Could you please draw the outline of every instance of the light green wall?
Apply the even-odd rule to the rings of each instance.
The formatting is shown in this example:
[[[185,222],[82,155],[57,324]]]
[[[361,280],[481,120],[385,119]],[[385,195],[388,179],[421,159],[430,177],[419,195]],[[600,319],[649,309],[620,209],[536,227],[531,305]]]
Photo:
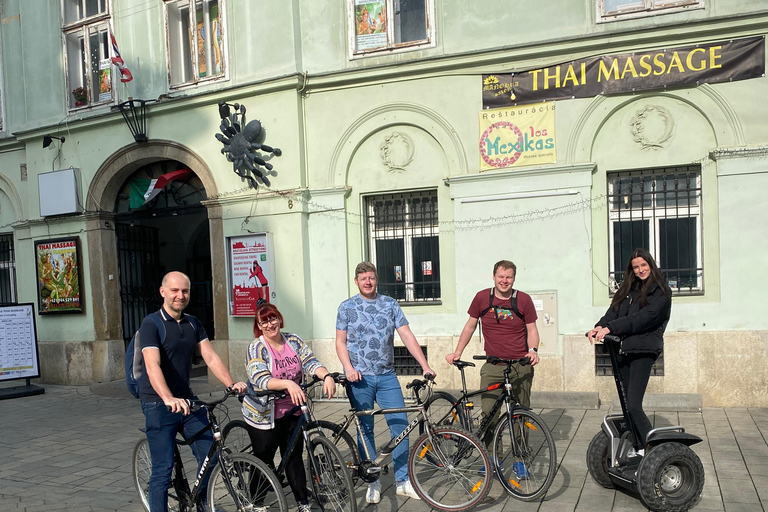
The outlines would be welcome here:
[[[112,0],[116,35],[135,80],[119,89],[120,98],[163,98],[149,107],[148,137],[184,145],[196,154],[213,174],[225,237],[265,231],[273,233],[276,303],[286,315],[287,329],[316,341],[333,339],[337,304],[357,291],[352,281],[354,265],[366,256],[361,206],[366,194],[430,188],[438,189],[443,296],[441,306],[405,306],[414,331],[420,339],[456,336],[466,320],[466,309],[476,290],[491,286],[492,263],[505,257],[518,263],[517,287],[528,292],[557,291],[559,354],[564,354],[563,337],[586,331],[607,307],[608,242],[606,209],[595,200],[605,194],[607,171],[695,163],[702,164],[705,294],[676,300],[670,331],[768,330],[762,311],[766,292],[752,284],[747,269],[757,267],[765,251],[766,225],[759,210],[766,183],[768,129],[761,106],[768,92],[767,78],[671,90],[556,102],[557,163],[547,166],[479,173],[480,73],[542,66],[581,57],[713,41],[768,32],[768,11],[763,1],[710,0],[703,10],[594,25],[594,2],[540,2],[525,0],[513,9],[503,1],[436,0],[436,47],[416,51],[349,60],[346,2],[335,0],[228,1],[228,79],[169,92],[161,0]],[[2,0],[3,88],[7,139],[0,142],[0,226],[13,188],[23,206],[13,219],[30,222],[16,230],[20,300],[35,302],[33,240],[80,235],[84,270],[88,268],[86,224],[82,217],[44,222],[39,218],[37,175],[69,166],[81,169],[83,200],[97,172],[113,154],[134,143],[120,115],[103,106],[67,117],[59,2]],[[217,102],[224,100],[246,104],[249,119],[259,118],[267,130],[267,143],[282,148],[283,156],[271,160],[277,172],[271,188],[251,193],[219,151]],[[672,113],[676,130],[667,148],[642,150],[629,136],[629,120],[647,105],[661,105]],[[40,317],[40,340],[93,340],[95,319],[89,306],[84,315]],[[381,142],[393,132],[405,133],[415,142],[414,160],[401,171],[388,169],[381,160]],[[252,320],[228,317],[229,339],[246,340],[252,337]],[[45,132],[68,138],[54,164],[58,142],[44,150],[41,142]],[[104,278],[83,272],[83,289],[101,286]],[[461,199],[508,194],[515,196],[471,204]],[[28,182],[19,181],[19,163],[28,164]]]

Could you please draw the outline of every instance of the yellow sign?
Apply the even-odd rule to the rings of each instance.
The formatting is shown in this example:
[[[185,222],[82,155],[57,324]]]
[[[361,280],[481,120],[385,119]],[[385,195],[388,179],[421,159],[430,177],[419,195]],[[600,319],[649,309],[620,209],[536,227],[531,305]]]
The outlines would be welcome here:
[[[485,170],[556,163],[555,126],[555,102],[543,103],[482,111],[479,115],[480,138],[479,145],[481,159],[480,169]]]

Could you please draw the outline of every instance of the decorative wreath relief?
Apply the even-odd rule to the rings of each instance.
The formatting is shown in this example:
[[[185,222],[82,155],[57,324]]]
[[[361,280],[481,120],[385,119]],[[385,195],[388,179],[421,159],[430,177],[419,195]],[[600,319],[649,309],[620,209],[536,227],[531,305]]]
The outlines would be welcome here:
[[[656,105],[649,105],[638,111],[630,121],[630,130],[634,141],[640,145],[644,149],[652,149],[656,150],[664,148],[668,146],[674,134],[675,122],[670,111],[663,107]]]
[[[389,168],[390,172],[398,171],[401,172],[405,171],[405,166],[412,162],[414,151],[414,144],[411,138],[406,134],[399,132],[394,132],[386,137],[380,146],[382,163]]]
[[[252,188],[257,188],[260,182],[270,187],[270,182],[266,175],[273,169],[272,165],[264,160],[259,151],[279,157],[282,153],[280,149],[254,142],[262,135],[262,125],[257,119],[246,123],[246,107],[237,103],[231,105],[234,109],[234,114],[230,110],[230,105],[222,102],[219,106],[219,112],[222,120],[220,127],[222,133],[218,133],[214,136],[225,146],[220,150],[233,165],[233,169],[236,174],[247,181]]]

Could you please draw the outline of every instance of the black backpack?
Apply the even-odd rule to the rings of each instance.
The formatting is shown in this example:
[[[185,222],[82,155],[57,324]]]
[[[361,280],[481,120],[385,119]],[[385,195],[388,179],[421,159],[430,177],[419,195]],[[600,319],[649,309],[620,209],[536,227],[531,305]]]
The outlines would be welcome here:
[[[129,391],[135,398],[139,398],[139,381],[143,373],[143,360],[140,341],[139,331],[137,330],[130,342],[127,348],[125,358],[125,372],[126,384]],[[158,311],[147,316],[155,322],[162,342],[165,339],[165,327]]]

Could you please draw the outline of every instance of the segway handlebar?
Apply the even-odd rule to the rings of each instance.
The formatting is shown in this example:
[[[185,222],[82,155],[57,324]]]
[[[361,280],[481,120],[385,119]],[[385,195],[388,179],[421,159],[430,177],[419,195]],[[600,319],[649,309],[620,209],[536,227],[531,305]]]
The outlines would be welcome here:
[[[606,341],[616,343],[620,343],[622,339],[618,336],[610,334],[608,334],[604,336],[603,340]],[[585,333],[585,337],[589,337],[589,332]]]

